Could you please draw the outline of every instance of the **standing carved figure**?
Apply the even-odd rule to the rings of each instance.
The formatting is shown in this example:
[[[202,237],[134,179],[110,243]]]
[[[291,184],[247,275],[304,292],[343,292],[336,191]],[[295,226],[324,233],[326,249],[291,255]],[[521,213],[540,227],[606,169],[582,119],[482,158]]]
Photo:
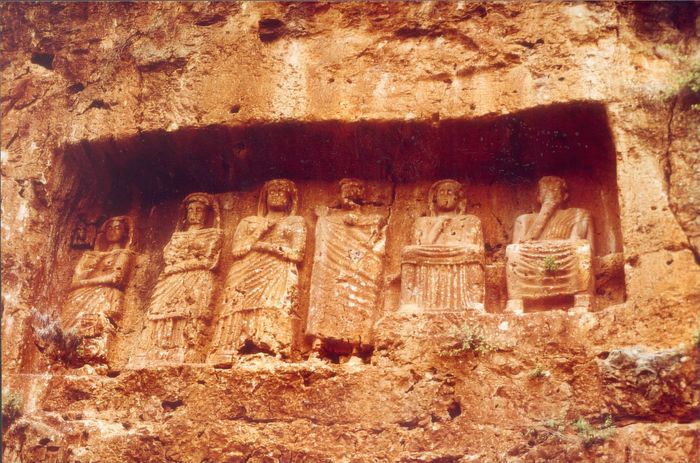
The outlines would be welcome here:
[[[121,316],[125,288],[134,254],[131,249],[133,243],[134,229],[131,218],[124,216],[116,216],[109,219],[103,224],[96,238],[95,250],[85,252],[77,264],[71,286],[71,290],[62,312],[62,322],[65,329],[76,332],[82,339],[82,358],[89,362],[106,362],[109,344],[116,332],[117,322]]]
[[[537,213],[521,215],[516,221],[513,236],[513,244],[509,245],[506,252],[508,297],[507,310],[521,314],[524,309],[524,300],[546,302],[564,296],[574,296],[574,306],[583,309],[589,309],[593,302],[594,281],[591,269],[593,234],[593,226],[589,211],[579,208],[562,209],[562,206],[568,197],[566,182],[561,178],[553,176],[544,176],[538,183],[538,199],[542,209]]]
[[[405,247],[402,252],[401,279],[401,311],[443,311],[484,310],[484,244],[480,218],[465,213],[466,204],[463,187],[458,181],[448,179],[439,181],[433,184],[429,192],[429,202],[430,216],[418,218],[415,223],[413,231],[413,244]]]
[[[214,271],[218,265],[222,243],[219,206],[215,198],[207,193],[191,193],[181,204],[177,227],[163,253],[165,265],[155,286],[147,315],[147,324],[143,341],[143,354],[139,355],[137,362],[163,361],[180,363],[187,361],[196,361],[205,322],[210,318],[210,303],[214,285]]]
[[[314,350],[317,354],[321,349],[341,353],[352,350],[354,354],[366,347],[371,346],[372,332],[378,300],[383,269],[386,237],[386,216],[364,212],[364,184],[356,179],[344,179],[339,182],[340,190],[340,203],[334,206],[317,208],[316,242],[306,334],[315,338]]]
[[[239,224],[234,235],[232,254],[236,259],[229,270],[221,298],[218,321],[216,325],[209,362],[215,364],[228,364],[245,346],[275,354],[288,354],[292,344],[292,318],[299,318],[296,312],[298,300],[298,266],[303,260],[306,236],[306,228],[303,217],[297,215],[298,203],[298,192],[294,182],[284,179],[267,181],[260,192],[257,215],[244,218]]]

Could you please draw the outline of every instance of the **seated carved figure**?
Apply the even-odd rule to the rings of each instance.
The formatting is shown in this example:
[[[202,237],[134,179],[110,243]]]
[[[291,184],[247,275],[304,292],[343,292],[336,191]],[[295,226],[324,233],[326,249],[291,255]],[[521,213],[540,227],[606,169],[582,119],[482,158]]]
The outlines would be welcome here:
[[[314,350],[317,355],[321,350],[344,354],[357,351],[370,346],[376,309],[379,303],[380,283],[383,270],[386,235],[386,219],[383,215],[366,210],[370,205],[365,204],[363,183],[356,179],[342,179],[339,183],[341,200],[334,206],[317,208],[316,242],[310,292],[309,311],[306,334],[314,337]],[[359,360],[354,356],[353,362]]]
[[[538,200],[542,206],[538,213],[521,215],[516,221],[513,236],[513,244],[509,245],[506,252],[507,263],[506,267],[508,292],[507,310],[521,314],[524,309],[524,301],[538,301],[547,305],[548,300],[553,301],[564,296],[574,296],[574,307],[586,309],[593,304],[594,277],[591,270],[593,226],[589,212],[579,208],[561,209],[568,196],[565,180],[558,177],[547,176],[540,179],[538,186]]]
[[[462,185],[455,180],[442,180],[433,184],[429,193],[429,202],[430,216],[417,219],[413,231],[413,244],[405,247],[402,253],[401,276],[401,311],[443,311],[484,310],[484,244],[480,218],[465,213],[466,202]]]
[[[112,217],[104,223],[96,239],[95,249],[84,253],[76,267],[71,286],[72,290],[63,308],[61,317],[64,329],[75,331],[82,339],[82,358],[89,362],[105,362],[108,351],[108,346],[116,331],[116,323],[121,316],[124,291],[134,253],[130,250],[133,240],[134,228],[131,219],[125,216]]]
[[[140,351],[135,358],[136,365],[156,361],[176,362],[197,361],[198,351],[202,343],[201,337],[205,321],[210,318],[210,302],[214,285],[214,271],[218,265],[222,243],[219,206],[215,198],[205,193],[192,193],[182,202],[177,227],[163,253],[165,264],[154,289],[147,315],[147,324]]]
[[[229,270],[219,306],[219,315],[212,343],[213,351],[207,360],[214,365],[228,364],[246,346],[276,354],[289,353],[292,340],[292,318],[299,318],[297,313],[298,293],[298,264],[303,260],[306,236],[305,220],[296,214],[298,206],[298,192],[293,182],[283,179],[266,182],[260,193],[257,215],[244,218],[239,224],[234,235],[232,255],[236,259]]]

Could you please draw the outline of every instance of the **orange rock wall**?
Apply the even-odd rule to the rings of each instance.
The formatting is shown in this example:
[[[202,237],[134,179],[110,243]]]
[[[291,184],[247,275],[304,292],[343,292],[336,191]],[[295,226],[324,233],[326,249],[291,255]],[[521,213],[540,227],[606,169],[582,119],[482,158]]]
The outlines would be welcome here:
[[[698,98],[681,84],[698,65],[698,8],[692,3],[613,4],[545,3],[244,4],[196,3],[2,5],[2,59],[2,344],[3,389],[21,394],[24,416],[4,432],[4,455],[10,461],[435,461],[692,461],[698,457],[697,346],[700,269],[698,265],[700,113],[690,107]],[[503,288],[495,284],[486,314],[424,320],[393,316],[398,289],[388,287],[371,364],[354,367],[303,360],[308,344],[299,334],[297,359],[289,363],[254,356],[226,371],[201,366],[124,370],[143,322],[144,305],[160,267],[160,252],[171,234],[178,202],[190,191],[210,191],[220,198],[229,235],[240,218],[252,212],[261,180],[285,175],[298,181],[312,250],[313,206],[331,202],[338,177],[358,175],[375,183],[377,194],[393,205],[386,270],[394,272],[412,220],[423,211],[429,181],[454,176],[465,182],[471,211],[482,219],[490,263],[501,263],[515,215],[535,210],[534,181],[544,174],[562,175],[571,183],[572,205],[591,209],[597,222],[597,254],[623,253],[625,278],[602,288],[600,310],[587,314],[540,312],[519,317],[503,314]],[[140,255],[111,371],[105,375],[50,366],[34,346],[28,319],[29,310],[58,311],[80,252],[69,249],[68,238],[79,214],[128,214],[138,217]],[[439,351],[452,325],[481,326],[498,351],[446,360]],[[618,425],[613,438],[587,446],[570,423],[584,416],[597,427],[609,413]],[[309,286],[311,250],[302,269],[302,286]],[[550,375],[531,377],[539,367]]]

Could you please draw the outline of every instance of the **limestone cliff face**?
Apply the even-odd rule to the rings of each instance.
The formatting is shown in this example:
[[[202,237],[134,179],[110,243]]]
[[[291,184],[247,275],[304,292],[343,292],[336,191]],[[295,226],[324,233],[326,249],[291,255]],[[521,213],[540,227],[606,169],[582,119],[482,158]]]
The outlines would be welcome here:
[[[3,457],[9,461],[279,461],[532,462],[541,461],[680,462],[698,460],[698,333],[700,217],[700,114],[698,105],[698,6],[693,3],[374,3],[370,4],[270,3],[163,3],[4,4],[0,10],[3,26],[1,46],[2,336],[3,390],[20,394],[23,416],[3,429]],[[387,283],[375,331],[374,350],[361,365],[307,360],[310,345],[297,325],[294,356],[283,360],[260,354],[245,355],[230,370],[198,365],[127,368],[144,323],[144,313],[182,197],[196,190],[216,194],[223,211],[224,242],[228,243],[240,218],[254,213],[257,186],[268,178],[291,177],[301,186],[301,214],[313,228],[314,206],[333,202],[333,180],[354,175],[376,183],[376,202],[389,208],[386,273],[398,272],[400,250],[432,180],[455,176],[468,184],[470,211],[482,219],[487,250],[486,312],[455,317],[395,315],[398,290]],[[568,177],[575,205],[591,209],[597,225],[598,309],[584,314],[555,310],[513,315],[504,313],[503,255],[516,215],[534,211],[533,178],[552,172]],[[110,368],[70,368],[50,363],[34,344],[30,310],[59,314],[81,251],[70,248],[70,235],[80,220],[98,222],[118,213],[138,218],[137,256]],[[448,355],[454,326],[474,326],[495,350]],[[308,293],[311,250],[300,270],[300,286]],[[221,266],[230,264],[227,243]]]

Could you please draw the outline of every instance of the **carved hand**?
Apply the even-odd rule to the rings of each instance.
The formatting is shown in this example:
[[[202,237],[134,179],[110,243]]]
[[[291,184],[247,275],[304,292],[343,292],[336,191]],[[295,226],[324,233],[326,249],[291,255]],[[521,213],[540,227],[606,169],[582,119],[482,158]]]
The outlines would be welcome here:
[[[401,274],[397,272],[398,273],[393,273],[385,275],[384,279],[386,285],[391,285],[401,280]]]
[[[351,213],[346,216],[345,216],[343,220],[346,225],[353,226],[357,224],[358,223],[358,219],[357,215]]]

